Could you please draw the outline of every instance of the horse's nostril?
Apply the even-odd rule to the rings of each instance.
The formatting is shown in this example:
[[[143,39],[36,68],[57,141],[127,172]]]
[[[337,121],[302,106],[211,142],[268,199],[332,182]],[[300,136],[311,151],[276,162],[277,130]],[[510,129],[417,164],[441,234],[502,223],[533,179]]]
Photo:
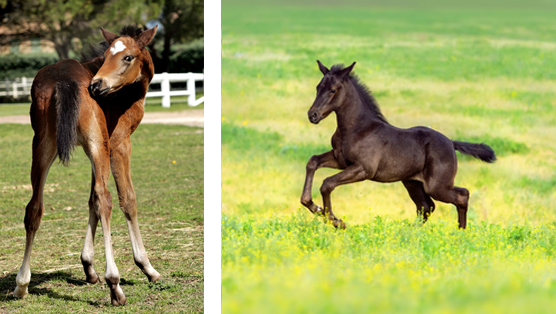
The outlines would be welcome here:
[[[89,92],[94,95],[96,95],[99,91],[101,87],[102,83],[102,79],[100,79],[94,82],[90,82],[92,83],[89,85]]]

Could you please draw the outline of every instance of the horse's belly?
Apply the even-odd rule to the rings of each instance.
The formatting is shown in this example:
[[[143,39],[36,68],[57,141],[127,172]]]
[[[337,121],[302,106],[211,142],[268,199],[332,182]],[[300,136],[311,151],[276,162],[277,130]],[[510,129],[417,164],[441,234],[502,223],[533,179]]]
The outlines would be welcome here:
[[[424,157],[417,154],[411,153],[396,152],[384,153],[379,157],[381,158],[372,157],[368,160],[372,160],[368,165],[368,172],[370,176],[369,179],[380,182],[393,182],[411,179],[418,179],[423,171],[425,162]]]
[[[369,178],[370,180],[380,182],[386,183],[407,180],[418,180],[421,176],[419,171],[415,169],[409,169],[386,167],[378,168],[373,177]]]

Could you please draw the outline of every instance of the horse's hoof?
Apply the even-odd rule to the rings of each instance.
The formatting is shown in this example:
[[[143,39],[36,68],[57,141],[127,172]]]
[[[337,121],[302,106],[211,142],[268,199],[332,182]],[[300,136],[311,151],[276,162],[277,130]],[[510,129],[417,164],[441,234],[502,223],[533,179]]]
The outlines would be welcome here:
[[[333,225],[334,223],[334,227],[342,229],[346,229],[346,225],[342,220],[338,219],[336,220],[334,220]]]
[[[154,273],[156,274],[148,275],[147,275],[149,282],[156,282],[162,279],[162,277],[155,269]]]
[[[15,291],[14,289],[13,295],[18,298],[25,298],[28,294],[28,290],[27,286],[26,286],[22,288],[18,286],[16,286]]]
[[[86,282],[90,284],[96,284],[100,282],[100,278],[99,277],[95,272],[94,275],[88,276],[90,275],[86,275]]]
[[[123,292],[119,285],[117,285],[113,290],[112,288],[110,293],[111,295],[111,301],[112,305],[116,306],[125,305],[127,300],[126,297]]]
[[[324,216],[324,213],[323,208],[317,205],[317,209],[314,213],[317,215]]]

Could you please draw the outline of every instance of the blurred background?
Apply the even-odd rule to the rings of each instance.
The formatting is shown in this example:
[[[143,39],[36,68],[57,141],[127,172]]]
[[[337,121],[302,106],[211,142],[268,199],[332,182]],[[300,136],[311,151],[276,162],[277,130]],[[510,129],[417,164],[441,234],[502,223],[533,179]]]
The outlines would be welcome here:
[[[556,2],[542,0],[520,1],[489,0],[453,1],[421,0],[363,1],[223,0],[222,5],[222,187],[222,312],[233,313],[546,313],[554,309],[556,245],[556,81]],[[299,204],[309,157],[328,151],[336,125],[334,113],[315,126],[307,120],[307,111],[315,99],[315,88],[322,78],[316,59],[328,66],[357,62],[353,71],[373,93],[386,119],[394,126],[405,128],[420,125],[430,127],[455,140],[488,143],[496,152],[498,160],[493,165],[459,155],[456,184],[471,191],[467,230],[459,232],[455,206],[436,202],[436,210],[423,227],[416,220],[415,207],[401,183],[383,184],[368,181],[337,187],[331,197],[334,214],[347,223],[347,230],[335,230]],[[319,189],[323,180],[338,170],[319,169],[315,176],[312,194],[316,204],[323,204]]]
[[[39,69],[58,60],[68,58],[80,59],[82,53],[103,40],[100,27],[116,33],[125,25],[132,25],[142,28],[150,28],[159,25],[156,36],[149,46],[156,73],[168,72],[179,73],[194,72],[203,73],[203,28],[204,0],[163,0],[143,1],[109,0],[82,1],[78,0],[52,0],[48,1],[30,0],[0,0],[0,84],[18,80],[23,77],[32,78]],[[13,102],[24,101],[27,94],[20,97],[1,97],[0,102]]]
[[[305,164],[312,155],[327,152],[337,123],[333,114],[316,126],[309,123],[306,113],[314,99],[316,86],[322,77],[316,62],[317,58],[327,66],[357,62],[354,71],[373,93],[388,121],[393,125],[404,128],[420,125],[429,126],[455,140],[488,143],[496,152],[500,160],[493,166],[459,156],[459,172],[455,183],[471,190],[470,220],[475,221],[504,222],[526,218],[537,221],[556,216],[554,188],[555,184],[556,148],[550,138],[555,133],[556,25],[554,18],[556,3],[549,1],[438,1],[347,1],[340,4],[330,1],[265,1],[259,2],[223,0],[222,21],[222,208],[224,214],[245,215],[283,214],[297,211],[305,173]],[[331,194],[335,212],[357,223],[368,222],[378,214],[406,218],[415,217],[413,205],[402,185],[363,182],[340,187]],[[319,187],[323,179],[337,171],[321,169],[315,177],[313,196],[320,203]],[[450,205],[439,204],[433,220],[440,216],[455,220],[455,209]]]

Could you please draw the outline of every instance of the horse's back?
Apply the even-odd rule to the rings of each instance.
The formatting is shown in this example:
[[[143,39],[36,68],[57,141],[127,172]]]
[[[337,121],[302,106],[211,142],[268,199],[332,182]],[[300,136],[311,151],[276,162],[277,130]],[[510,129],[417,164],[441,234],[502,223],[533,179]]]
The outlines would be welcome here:
[[[78,82],[85,85],[88,85],[92,77],[92,73],[87,69],[81,65],[79,61],[72,59],[65,59],[53,64],[45,67],[38,71],[34,79],[32,89],[32,97],[40,97],[53,92],[56,83],[70,81]]]

